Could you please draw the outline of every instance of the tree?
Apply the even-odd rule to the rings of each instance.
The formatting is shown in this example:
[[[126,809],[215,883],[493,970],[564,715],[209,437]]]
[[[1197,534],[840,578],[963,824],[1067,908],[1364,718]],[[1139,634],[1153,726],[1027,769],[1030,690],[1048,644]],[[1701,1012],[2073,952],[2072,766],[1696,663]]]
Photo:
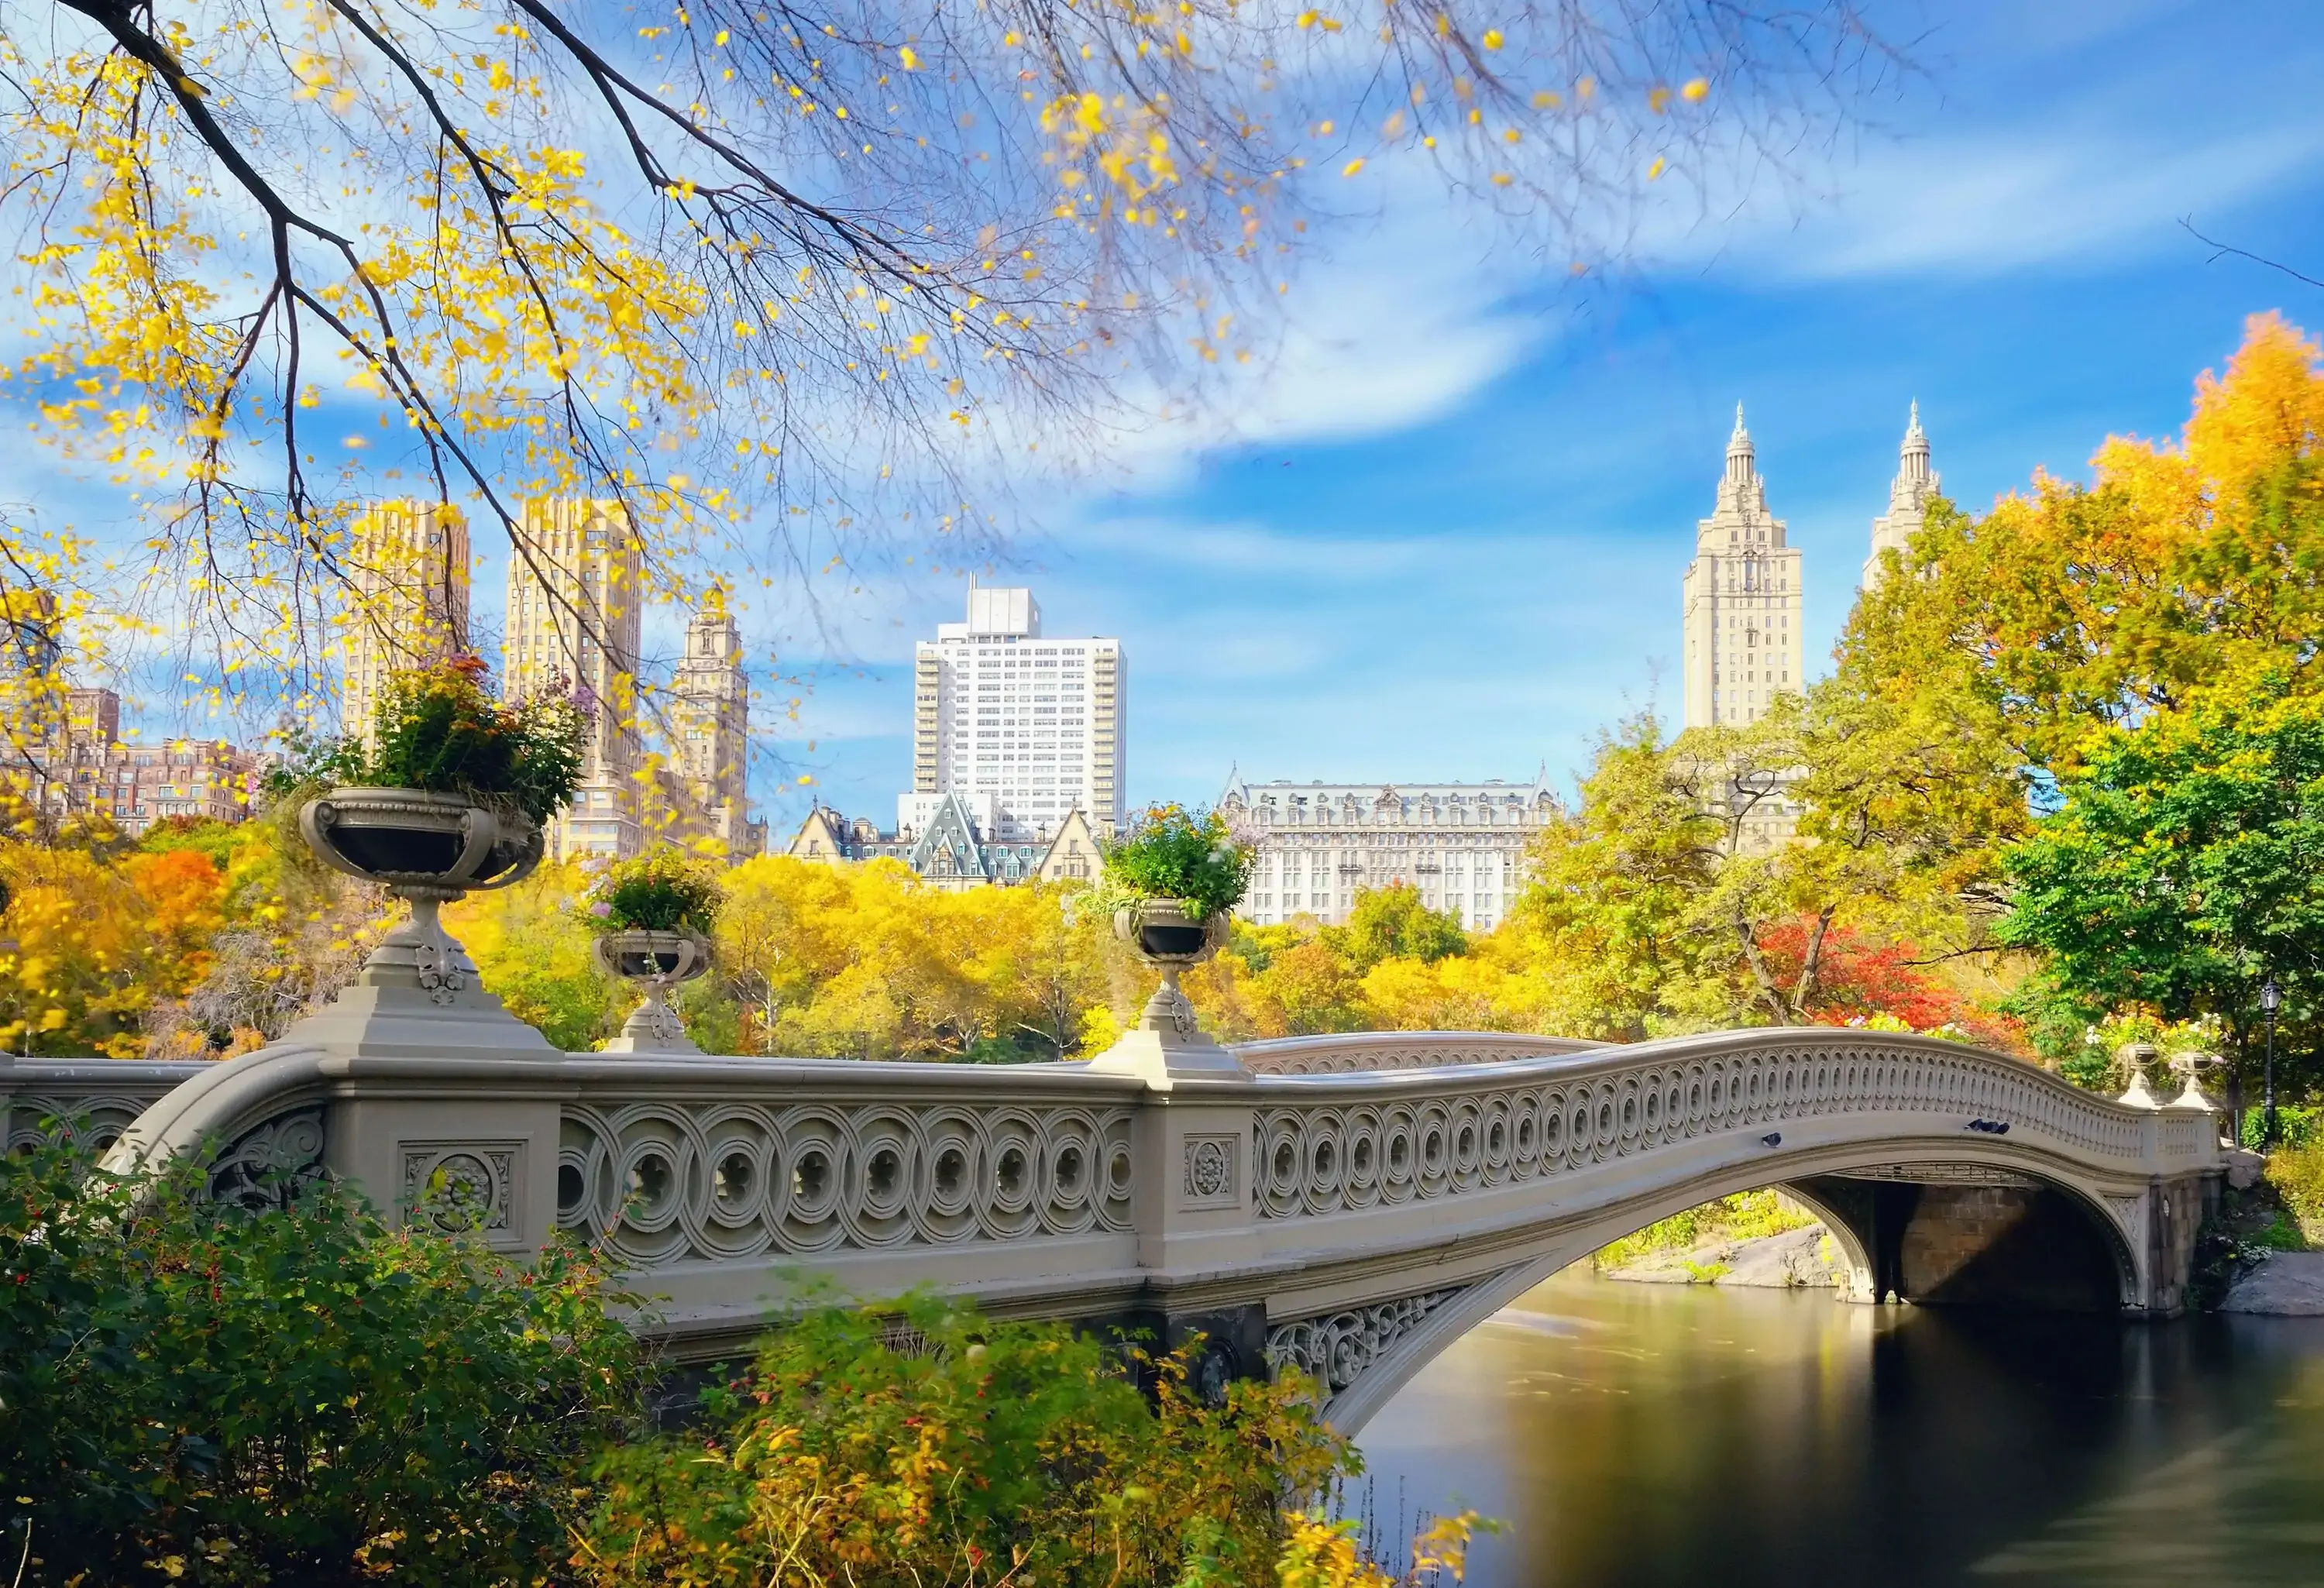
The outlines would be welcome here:
[[[445,8],[392,0],[332,0],[288,14],[240,0],[179,11],[152,0],[63,0],[12,6],[0,22],[11,178],[0,198],[21,231],[32,319],[15,385],[43,434],[149,499],[140,623],[217,651],[224,689],[257,677],[315,679],[337,619],[382,626],[392,608],[358,595],[364,555],[346,532],[365,503],[385,494],[471,506],[524,564],[546,554],[518,503],[540,494],[612,499],[642,549],[650,593],[682,594],[745,559],[787,580],[834,556],[861,565],[924,549],[967,563],[992,543],[983,485],[1187,396],[1257,349],[1314,209],[1342,206],[1366,162],[1412,164],[1479,201],[1522,244],[1587,268],[1618,250],[1646,187],[1668,173],[1699,187],[1770,166],[1834,125],[1900,64],[1856,5],[1359,5],[1338,14],[1199,0],[1165,8],[1020,0],[980,6],[700,0],[640,28],[623,13],[509,0]],[[0,533],[0,568],[42,566],[15,524]],[[604,613],[574,613],[589,645]]]
[[[2282,673],[2198,692],[2179,710],[2092,736],[2061,784],[2061,808],[2008,857],[2016,893],[2001,937],[2045,956],[2035,994],[2069,1006],[2060,1027],[2071,1032],[2107,1011],[2142,1005],[2173,1021],[2211,1015],[2245,1032],[2255,1020],[2257,985],[2272,974],[2284,992],[2288,1024],[2310,1021],[2324,990],[2324,697],[2297,693]]]
[[[510,1013],[539,1029],[553,1047],[568,1051],[589,1051],[614,1034],[633,994],[598,972],[594,962],[592,932],[573,909],[589,882],[577,861],[545,863],[534,874],[511,888],[470,895],[444,909],[445,927],[466,947],[477,966],[482,988],[501,998]]]
[[[2003,498],[1982,518],[1942,508],[1852,617],[1842,651],[1894,697],[1951,701],[1980,739],[1998,735],[2020,764],[2051,774],[2070,769],[2092,722],[2129,725],[2182,706],[2206,682],[2228,674],[2279,669],[2296,689],[2315,687],[2317,634],[2324,630],[2324,360],[2316,343],[2273,314],[2254,317],[2223,377],[2204,374],[2179,444],[2113,437],[2095,455],[2089,485],[2037,475],[2029,492]]]
[[[1407,882],[1387,887],[1359,890],[1343,927],[1330,929],[1332,942],[1360,974],[1391,957],[1432,962],[1465,952],[1468,939],[1456,914],[1432,909],[1424,903],[1418,888]]]

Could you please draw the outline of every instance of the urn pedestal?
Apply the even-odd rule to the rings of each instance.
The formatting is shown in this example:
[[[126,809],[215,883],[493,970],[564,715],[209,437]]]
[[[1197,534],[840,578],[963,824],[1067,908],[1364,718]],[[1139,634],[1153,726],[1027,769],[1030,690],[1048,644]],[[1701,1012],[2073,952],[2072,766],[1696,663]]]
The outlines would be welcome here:
[[[1176,900],[1147,900],[1117,911],[1113,923],[1116,935],[1148,966],[1160,972],[1162,983],[1144,1008],[1138,1025],[1110,1048],[1089,1062],[1093,1071],[1137,1075],[1163,1088],[1177,1079],[1250,1080],[1251,1075],[1233,1054],[1204,1035],[1178,983],[1184,970],[1209,959],[1228,938],[1229,919],[1223,912],[1196,919]]]
[[[345,874],[382,886],[410,905],[410,916],[385,934],[355,979],[327,1007],[291,1026],[282,1039],[337,1052],[403,1057],[557,1057],[557,1052],[537,1030],[506,1012],[498,998],[481,990],[475,965],[439,923],[440,906],[473,891],[507,887],[530,874],[542,859],[543,836],[538,826],[515,811],[486,807],[465,796],[404,789],[342,787],[309,802],[299,813],[300,833],[318,859]]]
[[[607,1053],[701,1055],[702,1049],[687,1036],[678,1017],[666,1005],[665,995],[669,988],[701,976],[710,968],[711,952],[708,941],[694,932],[633,929],[604,933],[594,941],[593,953],[599,969],[641,990],[645,999],[625,1023],[620,1035],[604,1045]]]

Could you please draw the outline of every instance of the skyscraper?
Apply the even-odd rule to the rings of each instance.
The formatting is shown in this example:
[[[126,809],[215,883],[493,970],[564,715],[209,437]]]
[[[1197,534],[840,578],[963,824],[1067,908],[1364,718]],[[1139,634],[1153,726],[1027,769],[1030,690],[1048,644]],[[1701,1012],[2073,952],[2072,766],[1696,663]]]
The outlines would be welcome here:
[[[585,748],[582,784],[567,814],[552,825],[549,851],[560,859],[573,854],[632,855],[642,846],[638,773],[641,760],[635,686],[639,668],[641,559],[640,545],[618,501],[546,498],[525,503],[520,541],[510,558],[502,675],[504,696],[518,698],[567,688],[583,700],[593,719]]]
[[[742,642],[737,622],[715,602],[699,612],[687,626],[683,654],[672,688],[676,771],[685,784],[684,797],[708,831],[735,857],[764,848],[764,828],[748,818],[748,687],[742,665]]]
[[[377,700],[391,673],[424,666],[468,647],[470,602],[470,540],[459,509],[441,503],[404,500],[382,503],[355,521],[346,557],[355,593],[342,618],[343,670],[341,734],[370,739]]]
[[[1787,545],[1785,523],[1771,516],[1739,402],[1712,516],[1699,521],[1696,554],[1683,581],[1684,720],[1686,727],[1746,725],[1764,715],[1775,694],[1800,689],[1803,681],[1802,553]]]
[[[1912,405],[1907,430],[1900,447],[1899,470],[1892,484],[1888,512],[1873,522],[1870,552],[1864,566],[1862,587],[1868,590],[1877,586],[1883,573],[1883,552],[1892,549],[1902,554],[1925,522],[1926,502],[1940,491],[1941,478],[1931,467],[1931,447],[1919,421],[1916,400]]]
[[[914,791],[899,801],[899,822],[907,820],[914,795],[988,795],[997,801],[1000,840],[1050,834],[1076,808],[1104,832],[1118,830],[1124,819],[1126,660],[1118,638],[1045,638],[1038,606],[1027,588],[971,588],[964,623],[940,624],[937,638],[915,648]]]

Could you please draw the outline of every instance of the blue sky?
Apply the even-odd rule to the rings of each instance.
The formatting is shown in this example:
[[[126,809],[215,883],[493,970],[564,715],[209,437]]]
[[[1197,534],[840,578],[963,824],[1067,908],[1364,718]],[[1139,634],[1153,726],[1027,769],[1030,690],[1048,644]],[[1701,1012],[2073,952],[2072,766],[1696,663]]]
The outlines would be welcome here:
[[[1286,348],[1227,420],[1246,439],[1144,455],[1119,485],[1048,502],[1019,532],[1015,562],[985,577],[1034,586],[1052,632],[1118,634],[1131,658],[1129,789],[1133,799],[1213,800],[1232,766],[1255,778],[1391,779],[1572,778],[1601,727],[1652,697],[1674,705],[1680,579],[1716,482],[1735,402],[1746,403],[1772,508],[1804,550],[1812,657],[1826,651],[1851,602],[1873,516],[1883,509],[1909,402],[1918,399],[1948,494],[1976,508],[2043,468],[2077,476],[2105,434],[2174,432],[2199,370],[2223,361],[2250,312],[2273,308],[2324,328],[2324,292],[2240,260],[2214,261],[2179,221],[2324,276],[2324,125],[2312,90],[2324,77],[2324,14],[2309,3],[2167,5],[1932,5],[1916,54],[1929,68],[1842,156],[1805,162],[1796,193],[1725,223],[1669,226],[1622,277],[1582,291],[1544,290],[1522,264],[1463,251],[1439,217],[1391,211],[1334,239],[1333,259],[1302,279]],[[961,582],[877,585],[843,610],[841,654],[790,653],[816,679],[784,752],[788,787],[764,780],[778,827],[815,798],[885,819],[908,771],[909,642],[958,613]]]
[[[1551,777],[1568,785],[1604,726],[1650,700],[1674,702],[1680,581],[1717,480],[1735,402],[1746,403],[1771,505],[1805,551],[1810,656],[1821,657],[1843,622],[1911,402],[1918,399],[1948,494],[1976,508],[2043,468],[2076,475],[2106,434],[2175,432],[2197,374],[2234,349],[2246,315],[2274,307],[2324,330],[2324,291],[2239,259],[2216,260],[2179,222],[2324,277],[2324,11],[2313,1],[1869,0],[1921,69],[1838,147],[1803,150],[1782,181],[1697,205],[1672,180],[1618,266],[1585,282],[1485,236],[1427,184],[1375,161],[1296,278],[1277,350],[1191,421],[1123,433],[1076,486],[1026,480],[1007,522],[1011,554],[980,576],[1036,589],[1052,632],[1120,635],[1130,656],[1130,797],[1211,801],[1229,774],[1333,780]],[[780,659],[760,677],[758,800],[779,833],[817,799],[887,821],[908,774],[911,642],[960,614],[965,581],[910,567],[864,577],[832,571],[744,617],[752,652]],[[100,532],[135,533],[117,502],[41,454],[0,456],[0,495]],[[143,733],[233,731],[157,688],[131,706]],[[503,574],[495,561],[476,574],[478,621],[495,626]]]

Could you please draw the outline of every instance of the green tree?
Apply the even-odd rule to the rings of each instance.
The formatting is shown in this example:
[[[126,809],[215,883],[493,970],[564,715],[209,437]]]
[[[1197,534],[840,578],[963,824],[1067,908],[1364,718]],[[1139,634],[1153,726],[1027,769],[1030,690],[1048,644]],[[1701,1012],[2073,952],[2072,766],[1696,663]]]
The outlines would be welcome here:
[[[1432,909],[1424,904],[1419,888],[1410,883],[1395,883],[1388,887],[1359,890],[1343,927],[1326,929],[1326,938],[1360,975],[1387,958],[1397,957],[1432,962],[1467,952],[1468,938],[1456,914]]]
[[[2044,956],[2028,1001],[2051,1013],[2050,1026],[2064,1037],[2106,1011],[2143,1005],[2174,1021],[2214,1014],[2242,1033],[2255,1021],[2258,983],[2272,974],[2284,991],[2287,1025],[2306,1025],[2324,992],[2324,699],[2294,693],[2285,676],[2273,672],[2246,687],[2226,685],[2195,695],[2182,709],[2092,736],[2060,784],[2061,808],[2007,857],[2015,893],[2001,937]]]

